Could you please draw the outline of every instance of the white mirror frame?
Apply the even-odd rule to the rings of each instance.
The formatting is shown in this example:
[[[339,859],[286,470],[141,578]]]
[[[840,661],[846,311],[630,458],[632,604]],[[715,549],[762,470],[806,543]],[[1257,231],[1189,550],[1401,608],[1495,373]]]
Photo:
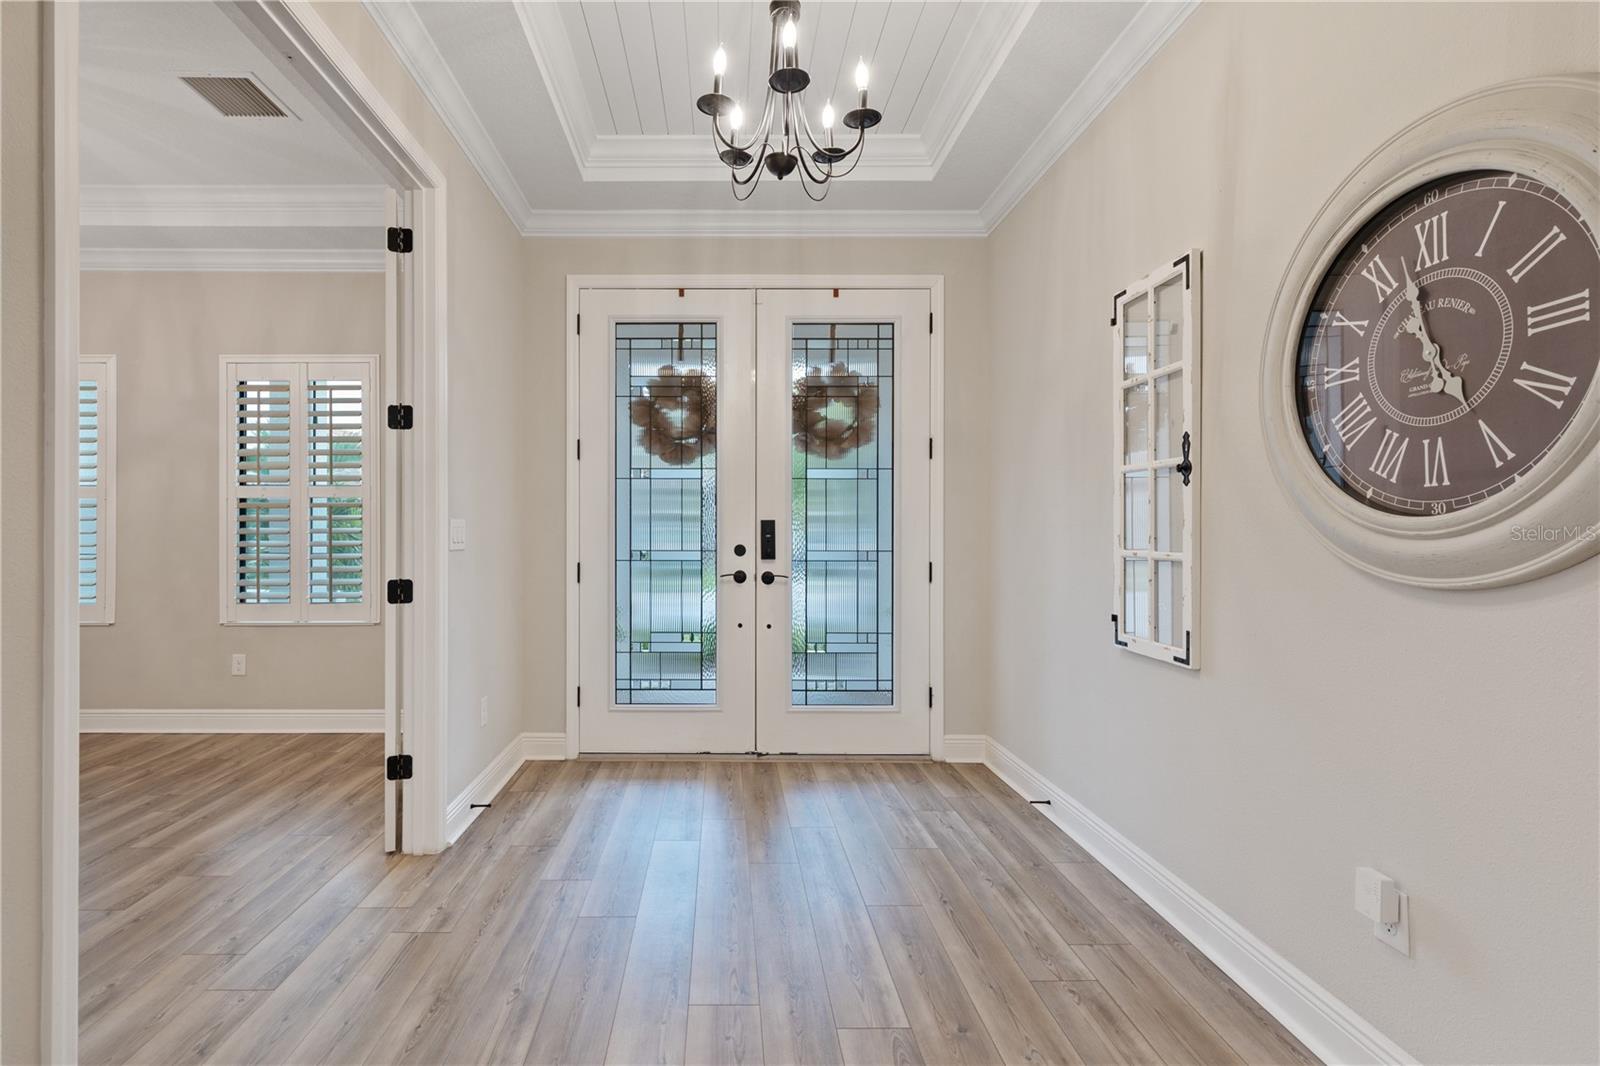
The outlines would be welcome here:
[[[1591,228],[1600,226],[1600,143],[1600,75],[1574,75],[1516,81],[1469,95],[1431,113],[1386,142],[1354,170],[1322,207],[1299,243],[1276,296],[1262,355],[1261,404],[1264,437],[1275,476],[1322,541],[1340,558],[1373,575],[1414,586],[1455,589],[1488,588],[1530,580],[1576,564],[1600,550],[1600,380],[1591,386],[1563,436],[1527,477],[1481,504],[1449,514],[1421,517],[1390,515],[1363,506],[1336,487],[1315,462],[1301,429],[1295,390],[1301,330],[1311,299],[1335,255],[1376,211],[1411,189],[1449,173],[1481,169],[1513,170],[1555,187],[1575,205]],[[1555,539],[1517,535],[1517,529],[1564,531]]]

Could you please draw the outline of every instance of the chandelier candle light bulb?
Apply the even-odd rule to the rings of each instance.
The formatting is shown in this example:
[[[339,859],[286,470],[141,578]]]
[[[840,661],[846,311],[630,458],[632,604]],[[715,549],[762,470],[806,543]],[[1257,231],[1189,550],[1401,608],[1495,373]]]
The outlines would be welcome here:
[[[825,197],[832,181],[851,172],[862,156],[867,131],[882,122],[882,114],[867,105],[868,68],[862,56],[855,71],[860,105],[839,117],[828,99],[821,112],[821,139],[816,136],[803,95],[812,81],[809,73],[799,66],[798,47],[800,0],[768,0],[771,29],[766,99],[747,135],[742,133],[744,114],[742,107],[723,91],[728,55],[720,44],[712,56],[713,90],[697,99],[697,108],[711,118],[713,147],[719,160],[729,167],[735,199],[748,199],[764,172],[780,180],[797,171],[806,196],[819,201]],[[853,145],[836,146],[836,122],[856,134]]]

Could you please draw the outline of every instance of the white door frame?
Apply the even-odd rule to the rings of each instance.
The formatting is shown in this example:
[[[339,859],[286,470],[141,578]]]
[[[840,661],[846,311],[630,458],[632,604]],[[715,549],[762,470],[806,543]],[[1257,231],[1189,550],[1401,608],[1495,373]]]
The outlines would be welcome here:
[[[420,593],[398,628],[406,744],[416,767],[405,792],[405,851],[433,853],[445,847],[445,796],[447,677],[447,387],[446,185],[443,173],[308,0],[246,0],[223,7],[276,64],[301,84],[332,121],[350,132],[371,161],[407,192],[416,236],[400,349],[399,386],[409,387],[418,422],[402,443],[408,458],[399,488],[404,552],[392,565],[413,579]],[[79,313],[79,171],[78,138],[79,12],[74,3],[55,2],[45,13],[46,171],[46,297],[44,486],[44,828],[42,882],[41,1050],[45,1062],[72,1063],[78,1058],[79,654],[75,558],[75,448],[59,446],[75,440]],[[386,716],[392,728],[398,709],[391,690]],[[395,625],[395,607],[385,620]]]
[[[568,274],[566,294],[566,399],[567,405],[566,536],[567,642],[565,651],[566,757],[575,759],[581,752],[580,723],[577,696],[580,674],[578,643],[580,602],[576,571],[579,549],[579,471],[577,454],[580,352],[577,318],[580,292],[585,289],[840,289],[924,289],[929,292],[932,311],[930,361],[930,431],[936,443],[930,470],[930,553],[935,572],[930,597],[929,646],[929,677],[934,693],[929,715],[929,753],[936,761],[944,759],[945,688],[944,683],[944,402],[944,337],[946,332],[943,275],[713,275],[691,274],[651,275],[602,275]]]

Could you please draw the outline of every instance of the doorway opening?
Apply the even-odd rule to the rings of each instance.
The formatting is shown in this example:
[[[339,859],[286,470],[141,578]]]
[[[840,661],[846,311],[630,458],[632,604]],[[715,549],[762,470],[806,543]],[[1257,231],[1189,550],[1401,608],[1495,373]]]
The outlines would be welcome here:
[[[571,486],[574,634],[569,734],[579,752],[931,754],[938,748],[937,648],[942,626],[939,591],[938,388],[937,279],[874,279],[849,286],[761,279],[661,287],[614,278],[610,284],[568,283],[574,306]]]

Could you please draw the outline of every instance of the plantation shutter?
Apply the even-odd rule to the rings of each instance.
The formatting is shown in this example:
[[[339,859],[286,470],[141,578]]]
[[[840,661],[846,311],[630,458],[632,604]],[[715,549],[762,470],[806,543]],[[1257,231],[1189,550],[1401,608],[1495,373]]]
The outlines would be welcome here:
[[[78,401],[78,537],[77,560],[79,618],[84,624],[107,624],[111,622],[114,587],[112,560],[114,441],[112,436],[114,387],[111,356],[84,356],[80,361]]]
[[[230,362],[226,365],[224,429],[229,484],[225,499],[223,561],[225,590],[224,619],[233,622],[372,622],[378,615],[368,568],[374,545],[368,520],[373,503],[371,398],[376,364],[370,359],[351,360]]]

